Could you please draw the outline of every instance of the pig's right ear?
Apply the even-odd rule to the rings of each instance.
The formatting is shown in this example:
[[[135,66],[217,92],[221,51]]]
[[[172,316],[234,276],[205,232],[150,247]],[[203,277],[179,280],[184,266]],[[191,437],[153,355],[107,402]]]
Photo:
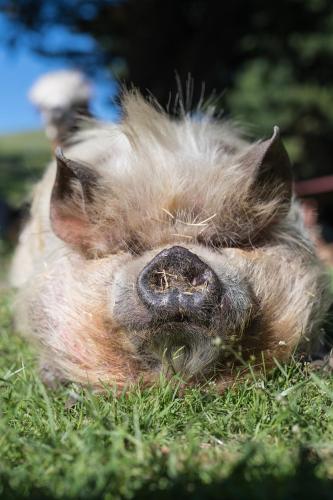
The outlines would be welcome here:
[[[89,216],[89,206],[92,202],[94,189],[96,187],[98,178],[95,172],[87,166],[65,158],[60,148],[57,148],[55,153],[57,169],[56,176],[51,196],[50,205],[50,214],[51,226],[55,234],[61,239],[79,251],[85,251],[91,243],[93,224]]]

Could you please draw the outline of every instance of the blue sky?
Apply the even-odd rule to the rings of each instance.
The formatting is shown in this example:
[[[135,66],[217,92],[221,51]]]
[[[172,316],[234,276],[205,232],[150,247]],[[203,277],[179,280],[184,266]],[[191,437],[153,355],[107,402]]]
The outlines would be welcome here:
[[[29,102],[27,98],[27,92],[33,83],[39,76],[48,71],[68,67],[63,61],[55,60],[37,56],[29,48],[27,39],[18,45],[17,49],[10,49],[2,42],[0,36],[0,134],[9,133],[41,128],[41,123],[38,113]],[[116,113],[107,103],[107,99],[110,94],[110,82],[101,74],[97,79],[93,81],[95,98],[93,104],[93,110],[99,118],[112,120]],[[82,48],[89,47],[93,42],[86,37],[65,33],[59,28],[55,28],[49,36],[52,45],[63,43],[73,43]],[[0,34],[3,35],[8,28],[5,19],[0,14]]]

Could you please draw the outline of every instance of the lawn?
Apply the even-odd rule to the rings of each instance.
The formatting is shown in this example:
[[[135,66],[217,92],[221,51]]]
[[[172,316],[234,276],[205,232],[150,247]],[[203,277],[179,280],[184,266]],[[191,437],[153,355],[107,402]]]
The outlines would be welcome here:
[[[13,294],[0,286],[0,497],[6,499],[18,498],[49,499],[57,498],[108,499],[126,498],[153,499],[185,498],[194,499],[333,499],[333,376],[327,373],[315,371],[294,361],[285,366],[279,366],[266,377],[253,376],[219,396],[212,385],[178,392],[176,380],[171,383],[161,380],[157,386],[144,390],[137,387],[117,396],[114,387],[106,388],[103,395],[72,385],[52,391],[44,387],[39,379],[35,351],[13,331],[12,315]],[[9,197],[13,202],[25,193],[26,188],[40,168],[41,158],[49,154],[42,140],[41,155],[31,167],[26,178],[20,169],[19,182],[9,182]],[[12,149],[21,148],[17,154],[24,156],[24,141],[12,140]],[[7,142],[7,155],[13,155]]]
[[[14,335],[11,322],[11,297],[3,291],[0,305],[0,450],[0,498],[143,498],[232,498],[236,499],[333,498],[333,380],[331,375],[317,374],[295,362],[278,368],[267,378],[250,377],[247,381],[221,395],[216,394],[212,385],[202,390],[189,388],[183,395],[176,392],[175,385],[162,381],[150,390],[131,389],[127,394],[116,396],[114,387],[107,388],[103,396],[73,385],[54,391],[47,390],[39,379],[33,350],[20,338]]]

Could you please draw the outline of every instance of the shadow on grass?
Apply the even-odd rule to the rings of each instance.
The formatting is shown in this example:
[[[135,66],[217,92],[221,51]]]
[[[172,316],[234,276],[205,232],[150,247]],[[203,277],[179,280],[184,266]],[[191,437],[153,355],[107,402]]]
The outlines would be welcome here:
[[[176,478],[170,487],[165,489],[154,489],[148,484],[135,494],[135,499],[146,500],[164,500],[173,498],[199,500],[221,499],[226,500],[247,500],[251,499],[260,500],[292,500],[300,498],[321,500],[332,499],[333,487],[333,481],[318,477],[317,471],[320,461],[318,457],[314,456],[312,450],[304,449],[300,453],[298,464],[294,472],[286,476],[275,474],[268,470],[267,465],[249,465],[253,453],[248,455],[236,465],[228,477],[206,484],[199,480],[185,475]]]
[[[168,477],[165,470],[147,480],[136,492],[130,489],[125,498],[133,498],[141,500],[163,500],[176,499],[207,500],[214,499],[247,500],[251,499],[262,500],[292,500],[300,498],[304,499],[331,500],[333,496],[333,480],[318,477],[318,468],[320,461],[311,450],[304,449],[300,454],[298,465],[292,474],[279,475],[267,470],[267,465],[248,465],[249,456],[237,464],[227,478],[205,483],[196,476],[194,471],[180,475],[173,479]],[[1,478],[1,484],[0,496],[6,500],[27,498],[36,500],[62,498],[96,499],[105,498],[122,498],[114,487],[117,482],[117,477],[111,477],[107,479],[108,485],[101,490],[97,488],[97,479],[95,484],[91,482],[84,486],[85,493],[78,491],[76,495],[66,496],[60,496],[45,488],[31,488],[24,493],[22,489],[11,486],[8,478],[4,474]],[[165,487],[157,486],[164,481]]]

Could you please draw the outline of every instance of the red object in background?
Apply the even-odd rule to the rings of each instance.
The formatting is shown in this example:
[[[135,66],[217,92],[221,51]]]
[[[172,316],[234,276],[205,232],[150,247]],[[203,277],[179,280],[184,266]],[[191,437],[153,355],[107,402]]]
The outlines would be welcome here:
[[[333,176],[327,176],[303,181],[295,182],[295,190],[298,196],[303,199],[301,201],[301,207],[303,212],[304,222],[306,226],[309,230],[309,234],[315,245],[318,255],[325,264],[333,267],[333,244],[332,240],[325,237],[325,229],[332,229],[332,218],[327,216],[318,221],[318,215],[323,215],[324,206],[323,202],[326,197],[326,203],[328,198],[331,198],[330,192],[333,194]]]
[[[303,197],[301,196],[315,195],[317,194],[333,192],[333,175],[331,176],[326,176],[312,179],[303,181],[299,181],[295,183],[295,189],[298,196]]]

